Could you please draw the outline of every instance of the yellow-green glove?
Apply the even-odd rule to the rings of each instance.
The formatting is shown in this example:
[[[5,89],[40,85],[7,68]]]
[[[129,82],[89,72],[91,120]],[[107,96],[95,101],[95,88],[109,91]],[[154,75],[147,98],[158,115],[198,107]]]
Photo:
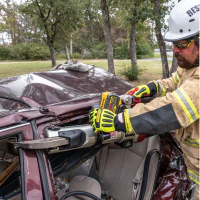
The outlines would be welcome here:
[[[143,85],[135,87],[127,92],[126,94],[128,94],[134,96],[135,98],[148,97],[152,97],[156,95],[154,94],[156,94],[158,90],[158,86],[157,82],[152,82],[146,85]]]
[[[106,132],[112,132],[116,130],[117,131],[122,131],[128,134],[132,134],[133,133],[133,129],[130,121],[128,109],[127,109],[123,112],[117,115],[111,111],[107,109],[103,109],[97,108],[92,110],[91,111],[89,115],[90,121],[90,122],[93,127],[95,132],[101,131]]]
[[[89,118],[90,116],[90,122],[93,127],[95,132],[101,131],[106,132],[113,132],[115,129],[114,123],[114,119],[116,115],[116,114],[109,110],[105,109],[93,109],[90,113]]]

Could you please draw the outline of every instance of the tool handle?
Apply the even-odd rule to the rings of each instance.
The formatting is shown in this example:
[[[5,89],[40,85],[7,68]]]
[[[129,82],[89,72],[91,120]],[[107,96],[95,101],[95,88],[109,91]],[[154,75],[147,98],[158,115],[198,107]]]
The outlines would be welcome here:
[[[148,103],[154,99],[156,97],[143,97],[142,99],[141,97],[141,102],[144,103]]]

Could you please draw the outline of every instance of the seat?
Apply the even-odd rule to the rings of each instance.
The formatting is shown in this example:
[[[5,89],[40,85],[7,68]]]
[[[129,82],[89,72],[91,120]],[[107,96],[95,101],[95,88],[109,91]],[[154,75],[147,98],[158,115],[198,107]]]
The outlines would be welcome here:
[[[77,191],[81,191],[88,192],[98,197],[99,198],[101,198],[101,187],[99,183],[94,179],[84,175],[77,175],[79,176],[75,176],[70,182],[69,187],[69,192]],[[67,200],[91,200],[91,198],[81,195],[77,195],[79,196],[72,196],[67,198]],[[67,193],[60,191],[59,190],[58,195],[59,199],[65,194]]]
[[[147,138],[139,143],[134,143],[133,146],[127,149],[124,149],[117,145],[113,144],[107,146],[99,152],[96,156],[96,163],[99,177],[103,181],[101,186],[103,191],[109,191],[111,197],[117,200],[135,200],[140,199],[150,200],[153,194],[154,186],[155,181],[159,162],[159,155],[158,153],[160,149],[160,137],[158,135]]]
[[[101,187],[99,183],[94,179],[86,176],[82,176],[81,175],[74,177],[71,181],[69,187],[69,192],[76,191],[83,191],[88,192],[100,198],[101,198]],[[91,198],[84,196],[80,196],[82,195],[75,197],[70,197],[67,199],[72,200],[91,200]]]

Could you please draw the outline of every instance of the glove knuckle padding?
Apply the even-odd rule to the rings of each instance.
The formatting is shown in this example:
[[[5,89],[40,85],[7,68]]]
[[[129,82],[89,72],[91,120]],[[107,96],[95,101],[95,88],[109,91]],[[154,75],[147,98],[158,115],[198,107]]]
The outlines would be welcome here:
[[[102,124],[103,127],[112,127],[112,125],[110,124]]]
[[[104,119],[102,120],[105,122],[112,122],[112,120]]]
[[[147,96],[150,92],[150,91],[147,85],[142,85],[144,86],[139,86],[139,89],[137,93],[135,94],[138,95],[140,97],[145,94],[147,94]]]
[[[137,98],[141,98],[143,96],[150,96],[152,97],[157,93],[158,89],[158,84],[156,82],[152,82],[146,85],[144,85],[138,86],[138,91],[133,94],[133,96]]]
[[[103,117],[111,118],[112,120],[112,116],[105,114],[103,114]]]
[[[106,110],[103,110],[104,113],[114,116],[114,114],[113,113]]]
[[[91,124],[93,127],[95,132],[102,131],[107,132],[111,132],[115,130],[114,123],[114,117],[117,115],[111,111],[110,111],[106,109],[102,109],[98,108],[91,111],[89,116]]]

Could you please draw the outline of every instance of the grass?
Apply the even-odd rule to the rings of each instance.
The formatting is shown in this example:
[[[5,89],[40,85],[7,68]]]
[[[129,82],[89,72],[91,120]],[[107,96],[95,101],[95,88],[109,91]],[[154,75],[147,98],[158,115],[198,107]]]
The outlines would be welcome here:
[[[8,62],[0,62],[0,79],[8,77],[16,76],[33,72],[39,72],[49,70],[51,70],[51,61],[25,61],[15,62],[12,61]],[[145,84],[146,83],[152,80],[162,79],[162,70],[161,61],[157,60],[143,59],[139,60],[138,61],[138,66],[143,69],[144,69],[142,73],[137,81],[129,82],[133,85]],[[122,69],[123,71],[124,66],[130,66],[131,64],[130,60],[115,60],[114,62],[116,75],[120,76],[120,77],[124,79],[126,78],[122,75],[121,74]],[[107,60],[105,59],[103,60],[79,60],[82,62],[86,64],[92,64],[99,67],[104,69],[107,70]],[[58,64],[63,63],[66,61],[64,60],[60,60],[56,63]],[[171,66],[171,62],[169,62],[169,66]],[[158,55],[155,55],[155,57],[158,57]]]
[[[152,80],[155,80],[162,79],[162,68],[161,61],[157,60],[150,60],[146,59],[148,60],[138,60],[138,67],[144,69],[138,80],[134,81],[128,81],[133,85],[135,85],[144,84]],[[115,74],[119,76],[124,79],[126,78],[122,75],[121,74],[122,69],[123,71],[124,66],[130,66],[131,64],[130,60],[115,60],[114,62],[115,68]],[[106,70],[107,70],[107,60],[96,61],[90,60],[92,61],[83,61],[84,63],[89,64],[93,64]],[[171,61],[169,61],[169,66],[171,66]]]
[[[0,79],[2,78],[16,76],[33,72],[39,72],[49,70],[51,69],[51,61],[34,61],[30,62],[0,62]],[[57,62],[57,64],[61,63],[61,61],[59,62]]]
[[[154,57],[152,58],[160,58],[160,52],[154,52]]]

